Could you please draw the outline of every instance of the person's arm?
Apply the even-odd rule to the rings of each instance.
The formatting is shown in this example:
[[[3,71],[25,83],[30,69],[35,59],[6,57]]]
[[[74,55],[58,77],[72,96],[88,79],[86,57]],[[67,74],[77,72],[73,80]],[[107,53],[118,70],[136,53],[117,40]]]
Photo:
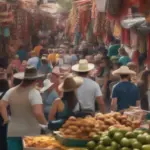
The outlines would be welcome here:
[[[0,113],[3,119],[3,125],[7,124],[9,119],[8,116],[7,110],[8,102],[1,100],[0,103]]]
[[[104,113],[105,113],[105,104],[102,96],[100,96],[96,98],[98,104],[101,112]]]
[[[116,111],[117,103],[117,98],[112,98],[111,107],[111,111]]]
[[[59,100],[55,100],[53,103],[49,113],[48,120],[50,121],[55,120],[56,116],[57,111],[58,113]]]
[[[32,106],[32,111],[35,117],[39,123],[40,124],[45,125],[49,124],[48,123],[44,115],[43,109],[43,105],[42,98],[38,90],[34,89],[31,91],[30,91],[29,95],[29,99]]]
[[[99,108],[102,113],[105,113],[105,104],[103,99],[101,90],[98,84],[96,82],[96,94],[95,92],[96,96],[95,94],[96,98],[97,102],[98,102]]]
[[[46,119],[45,118],[43,111],[43,105],[41,104],[35,104],[37,105],[33,105],[32,108],[33,113],[35,117],[38,121],[39,123],[43,125],[47,125],[48,123]]]
[[[117,89],[114,85],[112,92],[112,98],[111,107],[111,111],[116,111],[118,98],[117,97]]]

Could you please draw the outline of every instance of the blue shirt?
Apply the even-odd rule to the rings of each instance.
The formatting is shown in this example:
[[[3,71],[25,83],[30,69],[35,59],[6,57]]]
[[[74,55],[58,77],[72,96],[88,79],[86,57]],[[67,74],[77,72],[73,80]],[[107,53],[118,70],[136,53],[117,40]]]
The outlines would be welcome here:
[[[22,61],[27,59],[27,54],[26,50],[22,49],[20,49],[19,51],[18,49],[17,55],[18,55],[21,62],[22,62]]]
[[[32,66],[36,68],[37,69],[38,68],[39,58],[37,57],[33,57],[29,59],[27,63],[27,64]]]
[[[53,89],[50,93],[47,91],[44,92],[42,96],[43,100],[44,109],[44,113],[46,117],[47,118],[48,118],[48,114],[49,114],[51,108],[54,101],[55,100],[58,98],[59,98],[59,97],[56,91],[54,90]]]
[[[112,98],[117,98],[117,103],[118,111],[129,108],[131,106],[136,106],[136,101],[139,100],[140,100],[140,96],[138,87],[130,82],[120,82],[114,86],[113,89],[112,94]]]

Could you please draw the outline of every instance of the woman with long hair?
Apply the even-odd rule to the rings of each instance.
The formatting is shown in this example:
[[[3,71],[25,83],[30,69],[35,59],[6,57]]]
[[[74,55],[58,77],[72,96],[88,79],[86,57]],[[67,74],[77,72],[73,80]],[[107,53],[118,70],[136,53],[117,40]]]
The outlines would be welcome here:
[[[148,70],[147,70],[142,73],[140,81],[139,80],[138,85],[140,92],[141,107],[141,108],[145,110],[150,110],[150,71]]]
[[[71,75],[69,75],[59,87],[60,91],[64,92],[63,93],[63,95],[62,100],[59,99],[55,101],[54,102],[50,111],[49,116],[49,120],[54,120],[63,119],[65,120],[71,116],[72,116],[78,103],[78,100],[77,99],[75,90],[79,87],[80,87],[83,82],[83,79],[79,77],[74,77]],[[62,104],[63,101],[63,106]]]

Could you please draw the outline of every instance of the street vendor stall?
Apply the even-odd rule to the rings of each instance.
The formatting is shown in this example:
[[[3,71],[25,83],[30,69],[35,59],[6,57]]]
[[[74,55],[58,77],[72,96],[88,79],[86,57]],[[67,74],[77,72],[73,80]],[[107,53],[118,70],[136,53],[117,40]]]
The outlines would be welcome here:
[[[138,108],[131,107],[125,111],[123,116],[117,112],[113,112],[106,114],[97,113],[94,117],[88,116],[82,118],[70,117],[58,131],[54,131],[52,135],[46,135],[35,137],[24,137],[23,140],[24,146],[24,150],[81,150],[87,150],[85,149],[94,150],[105,150],[101,148],[106,148],[106,150],[129,150],[126,148],[134,148],[140,150],[150,150],[145,148],[150,147],[150,136],[149,125],[146,129],[142,126],[150,123],[146,122],[146,117],[147,112]],[[77,148],[70,148],[72,147],[79,147]]]

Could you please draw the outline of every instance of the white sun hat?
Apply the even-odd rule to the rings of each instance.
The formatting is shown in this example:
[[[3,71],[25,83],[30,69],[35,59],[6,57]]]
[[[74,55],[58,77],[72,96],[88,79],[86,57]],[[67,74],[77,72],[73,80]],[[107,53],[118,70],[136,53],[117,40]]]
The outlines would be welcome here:
[[[126,66],[121,66],[120,68],[112,72],[113,75],[119,75],[124,74],[135,75],[137,73],[131,70]]]
[[[44,84],[43,88],[39,91],[42,93],[47,90],[55,84],[53,83],[48,79],[45,79],[43,82],[43,86]]]
[[[95,66],[93,65],[95,64],[89,63],[88,62],[86,59],[81,59],[79,62],[79,64],[77,64],[73,66],[72,65],[72,70],[78,72],[87,72],[92,70],[92,68],[93,70]]]

